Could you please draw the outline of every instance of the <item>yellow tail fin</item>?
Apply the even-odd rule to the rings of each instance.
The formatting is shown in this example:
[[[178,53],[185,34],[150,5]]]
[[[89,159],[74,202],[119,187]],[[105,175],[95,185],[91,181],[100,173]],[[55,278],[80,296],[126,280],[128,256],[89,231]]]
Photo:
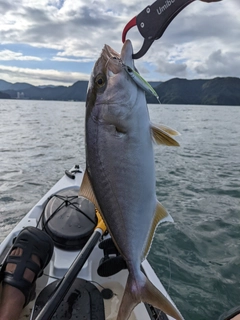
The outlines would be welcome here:
[[[172,303],[155,287],[141,271],[139,271],[138,275],[136,280],[129,274],[126,286],[120,307],[118,315],[117,320],[125,320],[129,319],[132,311],[141,301],[149,304],[161,310],[170,316],[177,320],[185,320],[180,313]]]

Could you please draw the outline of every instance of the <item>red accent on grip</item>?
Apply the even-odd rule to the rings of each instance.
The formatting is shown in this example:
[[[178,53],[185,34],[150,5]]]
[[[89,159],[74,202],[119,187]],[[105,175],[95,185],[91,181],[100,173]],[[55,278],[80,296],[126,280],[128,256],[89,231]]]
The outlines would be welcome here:
[[[133,27],[136,26],[136,17],[133,18],[128,22],[123,31],[122,36],[122,42],[124,43],[126,39],[126,35],[129,30]]]

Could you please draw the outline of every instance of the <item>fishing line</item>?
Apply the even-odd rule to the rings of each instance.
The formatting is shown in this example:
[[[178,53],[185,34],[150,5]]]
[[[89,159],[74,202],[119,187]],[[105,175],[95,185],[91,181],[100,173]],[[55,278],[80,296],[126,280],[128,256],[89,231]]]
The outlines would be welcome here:
[[[45,273],[43,273],[43,275],[52,279],[59,280],[61,279],[58,278]]]
[[[90,281],[88,282],[95,283],[103,289],[107,289],[98,283],[99,282],[94,281]]]
[[[172,278],[171,266],[170,261],[169,255],[169,251],[166,245],[165,244],[164,242],[164,246],[166,250],[167,254],[168,263],[169,269],[169,276],[168,285],[167,292],[169,292],[169,290]]]
[[[163,242],[164,243],[164,247],[166,251],[168,264],[169,272],[169,276],[167,289],[166,293],[167,292],[168,294],[170,286],[172,278],[171,266],[170,261],[169,255],[169,251],[165,243]],[[161,320],[161,318],[160,318],[162,313],[164,312],[160,310],[159,311],[159,312],[157,316],[156,320]],[[166,295],[165,296],[167,299]]]
[[[101,287],[103,289],[108,289],[110,288],[104,287],[97,282],[95,281],[90,281],[88,282],[94,283]],[[113,292],[113,295],[117,296],[117,294]]]

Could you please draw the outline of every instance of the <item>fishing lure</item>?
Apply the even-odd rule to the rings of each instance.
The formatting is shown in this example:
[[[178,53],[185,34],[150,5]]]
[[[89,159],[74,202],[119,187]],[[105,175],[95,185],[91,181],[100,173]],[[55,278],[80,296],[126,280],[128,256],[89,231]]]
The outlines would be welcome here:
[[[138,86],[142,88],[144,91],[149,93],[156,97],[156,98],[161,105],[161,103],[159,97],[157,93],[153,88],[138,72],[134,70],[130,67],[122,63],[122,65],[125,70]]]

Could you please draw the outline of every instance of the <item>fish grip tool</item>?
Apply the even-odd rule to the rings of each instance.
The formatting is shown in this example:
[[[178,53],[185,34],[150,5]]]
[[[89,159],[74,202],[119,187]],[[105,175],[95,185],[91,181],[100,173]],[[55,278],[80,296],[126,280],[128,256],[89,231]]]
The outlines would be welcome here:
[[[133,54],[133,59],[138,59],[145,55],[145,54],[151,46],[153,42],[161,37],[170,23],[184,8],[195,0],[156,0],[153,4],[148,6],[143,10],[135,17],[128,22],[123,31],[122,36],[122,42],[124,43],[126,39],[126,34],[132,27],[137,26],[138,29],[144,40],[143,44],[141,48],[138,52]]]

